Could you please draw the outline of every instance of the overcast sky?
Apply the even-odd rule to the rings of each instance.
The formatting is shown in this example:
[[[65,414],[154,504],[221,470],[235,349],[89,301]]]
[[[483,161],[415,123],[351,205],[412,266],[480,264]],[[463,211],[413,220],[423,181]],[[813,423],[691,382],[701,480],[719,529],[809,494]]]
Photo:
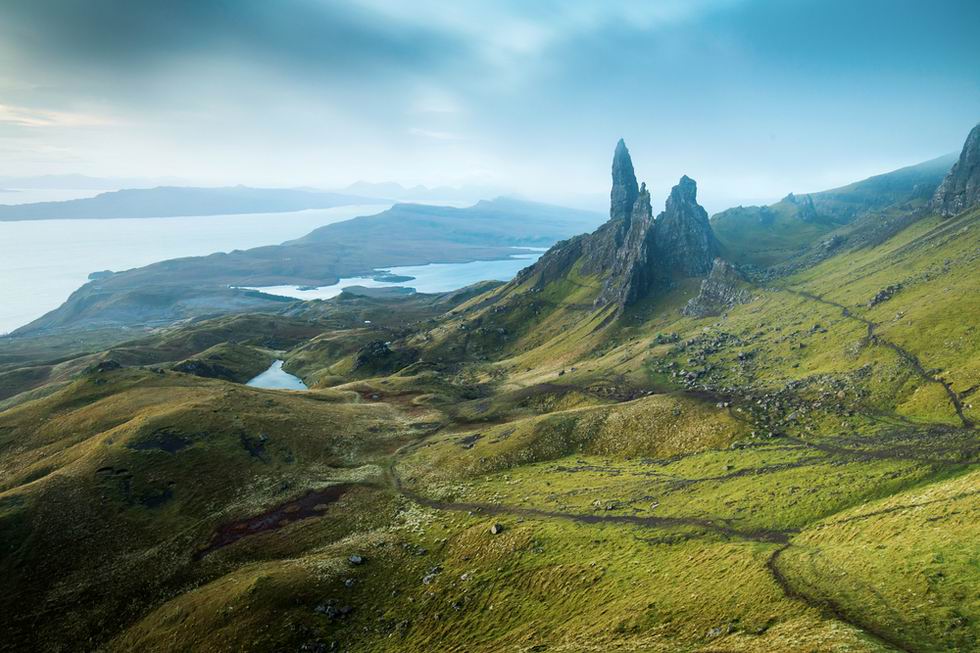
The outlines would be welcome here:
[[[980,3],[975,0],[653,0],[647,2],[403,0],[1,0],[0,5],[0,176],[74,172],[98,176],[176,176],[202,183],[338,186],[361,179],[407,183],[491,185],[546,199],[607,191],[611,154],[619,136],[627,140],[640,178],[648,181],[659,201],[683,173],[694,177],[709,209],[833,186],[957,150],[980,115]]]

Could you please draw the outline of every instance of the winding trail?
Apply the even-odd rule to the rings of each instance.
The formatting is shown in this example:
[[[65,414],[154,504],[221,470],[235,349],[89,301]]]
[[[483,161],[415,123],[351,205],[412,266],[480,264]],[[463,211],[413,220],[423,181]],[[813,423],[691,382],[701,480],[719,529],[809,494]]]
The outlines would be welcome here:
[[[876,628],[856,622],[847,616],[841,606],[827,598],[816,599],[793,587],[789,580],[780,569],[778,563],[780,556],[794,545],[788,542],[773,552],[767,560],[765,566],[779,587],[787,597],[818,609],[839,621],[850,625],[880,643],[903,653],[920,653],[914,649]]]
[[[877,334],[875,330],[879,325],[864,317],[853,313],[851,309],[837,302],[831,301],[809,292],[786,287],[778,287],[778,289],[810,300],[840,309],[844,317],[858,321],[864,324],[867,329],[866,340],[872,344],[880,345],[892,350],[924,381],[941,385],[948,397],[958,417],[965,428],[975,428],[974,422],[965,416],[960,398],[945,379],[935,377],[928,373],[917,356],[893,342]]]
[[[385,468],[387,483],[396,493],[420,505],[437,510],[471,512],[486,515],[510,515],[520,517],[561,519],[587,524],[612,524],[631,525],[652,529],[698,528],[724,537],[768,544],[779,545],[765,561],[765,568],[786,597],[818,611],[832,619],[848,625],[878,644],[900,653],[921,653],[875,626],[863,623],[849,616],[841,605],[826,597],[817,598],[794,586],[778,564],[782,554],[794,546],[789,538],[798,531],[765,529],[745,530],[731,527],[722,519],[671,517],[643,517],[624,515],[600,515],[560,512],[501,504],[441,501],[429,498],[404,487],[396,469],[396,461],[406,453],[425,444],[436,432],[396,449]],[[894,456],[794,439],[792,445],[819,450],[828,455],[863,460],[879,457],[889,458]],[[947,465],[957,463],[947,460],[935,460],[931,458],[923,463]],[[862,319],[869,327],[869,331],[874,328],[870,323]]]
[[[728,537],[766,543],[787,544],[791,532],[765,529],[743,530],[730,527],[717,520],[677,517],[642,517],[626,515],[598,515],[552,511],[499,504],[468,502],[451,502],[435,500],[404,488],[392,464],[388,469],[390,483],[397,493],[423,506],[439,510],[472,512],[490,515],[510,515],[522,517],[561,519],[589,524],[598,524],[605,523],[634,525],[649,528],[665,528],[696,527]]]

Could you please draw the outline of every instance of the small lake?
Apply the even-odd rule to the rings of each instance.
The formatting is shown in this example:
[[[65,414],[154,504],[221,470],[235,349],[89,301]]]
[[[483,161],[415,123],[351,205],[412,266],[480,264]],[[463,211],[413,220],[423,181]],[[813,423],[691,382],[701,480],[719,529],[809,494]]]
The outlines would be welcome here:
[[[509,281],[522,269],[534,263],[545,250],[541,248],[515,248],[522,252],[506,259],[460,263],[438,263],[416,266],[399,266],[376,271],[381,275],[391,275],[413,278],[405,281],[384,281],[369,277],[359,277],[341,278],[337,284],[315,288],[303,288],[290,285],[248,288],[270,294],[306,300],[327,299],[338,296],[345,288],[356,286],[368,288],[410,288],[421,293],[449,292],[478,282],[490,280]]]
[[[14,330],[62,304],[72,292],[87,282],[89,273],[106,269],[120,271],[168,259],[276,244],[303,236],[318,227],[360,216],[376,214],[392,206],[387,203],[290,212],[136,219],[111,219],[49,220],[0,222],[0,334]]]
[[[247,382],[246,385],[253,387],[272,389],[291,390],[307,390],[308,388],[301,379],[287,372],[282,369],[284,362],[283,360],[275,360],[268,369]]]

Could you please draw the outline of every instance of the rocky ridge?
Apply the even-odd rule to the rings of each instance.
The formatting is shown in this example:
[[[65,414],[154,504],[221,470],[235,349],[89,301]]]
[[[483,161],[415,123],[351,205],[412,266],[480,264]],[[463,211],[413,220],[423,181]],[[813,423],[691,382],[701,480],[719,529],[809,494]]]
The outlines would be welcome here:
[[[679,271],[686,277],[700,276],[709,272],[719,251],[719,246],[709,222],[707,212],[698,204],[696,199],[697,189],[696,182],[685,175],[672,189],[666,203],[665,211],[657,217],[654,238],[662,269],[670,271]]]

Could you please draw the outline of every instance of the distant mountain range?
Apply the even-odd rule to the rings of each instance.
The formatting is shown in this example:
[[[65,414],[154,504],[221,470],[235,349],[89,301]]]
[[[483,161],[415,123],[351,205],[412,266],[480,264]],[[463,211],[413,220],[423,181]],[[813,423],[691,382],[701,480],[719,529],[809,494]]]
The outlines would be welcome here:
[[[109,178],[95,177],[79,174],[53,174],[34,176],[0,176],[0,188],[19,189],[62,189],[85,190],[116,190],[122,188],[148,188],[160,186],[182,186],[191,185],[185,180],[175,177],[137,177]]]
[[[862,180],[839,188],[807,194],[789,194],[778,202],[767,206],[737,206],[711,216],[711,224],[716,234],[726,245],[726,254],[733,263],[766,266],[785,261],[822,238],[868,214],[887,210],[907,213],[911,209],[925,207],[957,158],[956,153],[941,157]]]
[[[457,187],[445,186],[429,187],[422,185],[407,187],[395,182],[376,182],[358,181],[348,186],[336,190],[336,192],[375,198],[381,198],[402,201],[475,202],[479,200],[507,194],[506,189],[488,186],[465,186]]]
[[[142,218],[280,212],[328,208],[345,205],[377,203],[377,199],[339,193],[301,189],[265,189],[237,186],[217,188],[168,187],[122,190],[100,194],[95,197],[62,201],[0,206],[0,221],[42,220],[51,219],[101,219]]]
[[[62,306],[19,330],[20,334],[44,331],[168,324],[176,320],[209,315],[280,308],[284,299],[240,289],[236,286],[308,285],[319,286],[335,284],[340,278],[371,274],[375,269],[396,266],[503,259],[514,253],[514,246],[549,246],[562,239],[591,229],[602,221],[601,214],[501,198],[462,208],[399,203],[387,211],[321,227],[300,239],[279,245],[165,261],[110,275],[102,275],[78,289]]]

